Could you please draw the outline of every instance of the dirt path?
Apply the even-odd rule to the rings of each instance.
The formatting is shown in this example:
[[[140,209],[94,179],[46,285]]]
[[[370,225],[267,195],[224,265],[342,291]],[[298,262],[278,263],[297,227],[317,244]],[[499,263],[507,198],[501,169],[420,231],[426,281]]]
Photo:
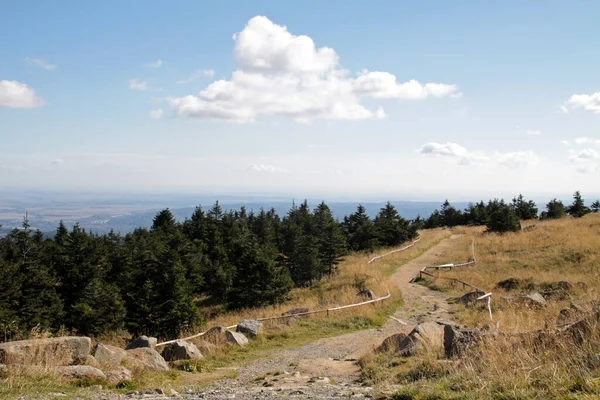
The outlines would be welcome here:
[[[391,276],[402,292],[406,304],[395,313],[394,317],[404,321],[406,326],[391,318],[381,329],[360,331],[329,338],[322,339],[295,349],[278,351],[273,359],[259,360],[249,365],[237,368],[237,378],[219,381],[216,387],[185,395],[185,399],[270,398],[278,398],[296,396],[303,398],[327,399],[352,396],[357,398],[370,396],[371,388],[365,388],[356,383],[361,374],[356,360],[379,345],[386,337],[399,332],[409,333],[418,323],[443,319],[451,319],[446,295],[421,285],[410,283],[423,266],[443,263],[445,250],[453,247],[459,235],[453,235],[402,266]],[[384,258],[377,262],[385,262]]]

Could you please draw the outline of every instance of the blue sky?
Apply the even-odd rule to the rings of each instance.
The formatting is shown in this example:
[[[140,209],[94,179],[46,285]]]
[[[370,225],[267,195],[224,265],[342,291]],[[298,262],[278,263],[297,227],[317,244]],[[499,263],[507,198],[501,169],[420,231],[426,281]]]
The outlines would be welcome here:
[[[596,192],[600,168],[600,91],[597,17],[600,7],[596,2],[448,1],[409,2],[405,1],[305,1],[298,5],[279,1],[168,2],[164,1],[4,1],[0,37],[0,185],[9,188],[91,189],[116,191],[293,193],[301,196],[378,194],[398,199],[464,198],[511,195],[521,192],[531,196],[563,196],[574,191]]]

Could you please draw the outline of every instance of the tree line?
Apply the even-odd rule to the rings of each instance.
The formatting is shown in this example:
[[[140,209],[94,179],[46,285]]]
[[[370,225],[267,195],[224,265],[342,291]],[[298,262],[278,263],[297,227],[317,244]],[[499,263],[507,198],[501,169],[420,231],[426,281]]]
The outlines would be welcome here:
[[[579,191],[573,194],[573,202],[569,205],[565,206],[563,202],[555,198],[546,203],[546,210],[539,213],[536,203],[531,200],[526,200],[522,194],[513,198],[510,204],[501,199],[489,200],[486,204],[482,201],[475,203],[470,203],[464,211],[460,211],[451,205],[447,199],[439,210],[435,210],[429,217],[424,220],[419,217],[414,222],[419,229],[428,229],[440,227],[453,227],[459,225],[487,226],[488,231],[501,233],[521,230],[520,220],[537,219],[555,219],[564,217],[568,215],[577,218],[581,217],[591,212],[600,212],[600,201],[596,200],[592,203],[591,207],[587,207]]]
[[[324,201],[313,209],[305,202],[293,206],[284,217],[278,216],[274,209],[249,212],[245,209],[224,211],[218,202],[206,211],[199,207],[182,222],[177,222],[168,208],[157,213],[150,228],[139,228],[125,235],[114,232],[102,235],[87,231],[77,224],[70,230],[61,222],[52,238],[45,238],[40,231],[32,229],[25,217],[22,228],[13,230],[0,241],[0,328],[3,341],[18,337],[33,328],[56,330],[61,328],[87,335],[96,335],[124,329],[133,334],[145,334],[162,337],[173,337],[181,331],[201,324],[206,317],[201,311],[201,305],[216,304],[229,308],[256,307],[284,302],[292,288],[308,286],[335,274],[342,257],[351,251],[372,251],[381,246],[394,246],[416,237],[418,225],[403,218],[389,201],[372,220],[362,205],[353,213],[337,221]]]

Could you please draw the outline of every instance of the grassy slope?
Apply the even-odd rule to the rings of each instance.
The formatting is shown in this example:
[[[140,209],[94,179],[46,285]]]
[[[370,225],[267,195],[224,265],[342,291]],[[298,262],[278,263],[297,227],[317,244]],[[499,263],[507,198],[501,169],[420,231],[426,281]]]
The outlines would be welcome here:
[[[456,233],[465,233],[454,250],[449,251],[448,258],[459,260],[470,240],[474,237],[478,264],[474,266],[441,273],[440,275],[459,278],[493,293],[494,320],[503,332],[521,332],[554,327],[558,313],[562,308],[568,308],[571,301],[584,305],[597,298],[600,290],[600,213],[578,219],[567,218],[553,221],[527,221],[524,226],[536,224],[534,229],[504,235],[486,234],[481,228],[455,228]],[[386,356],[375,356],[363,361],[363,371],[368,382],[382,385],[400,383],[402,387],[393,398],[402,399],[596,399],[600,397],[600,370],[589,362],[600,349],[600,339],[597,332],[581,346],[561,338],[545,344],[543,351],[533,351],[533,343],[516,343],[505,340],[497,340],[483,347],[468,360],[459,362],[437,359],[433,357],[407,359],[395,358],[391,360],[391,368],[381,367],[382,363],[390,361]],[[567,299],[550,300],[547,307],[540,309],[508,305],[499,298],[512,295],[521,291],[507,292],[496,287],[496,283],[509,278],[516,278],[536,285],[567,280],[572,283],[586,282],[588,291],[577,290]],[[456,321],[474,327],[490,323],[486,308],[454,305]],[[460,291],[451,288],[444,279],[429,281],[428,286],[459,295]]]

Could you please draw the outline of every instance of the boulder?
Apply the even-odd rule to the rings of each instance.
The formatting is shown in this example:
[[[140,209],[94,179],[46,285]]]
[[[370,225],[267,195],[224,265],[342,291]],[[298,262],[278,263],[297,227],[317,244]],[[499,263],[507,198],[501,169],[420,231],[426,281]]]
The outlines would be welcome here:
[[[86,361],[84,365],[91,366],[96,368],[100,368],[100,365],[93,355],[88,355],[86,359]]]
[[[243,320],[236,326],[236,332],[247,334],[249,337],[254,338],[258,336],[261,332],[263,327],[261,322],[256,320]]]
[[[70,366],[60,367],[59,370],[60,374],[67,378],[73,379],[92,378],[102,379],[106,379],[105,374],[99,369],[91,366],[81,365]]]
[[[9,364],[64,365],[81,364],[85,364],[91,348],[91,339],[87,337],[57,337],[59,338],[36,339],[2,343],[0,345],[0,363]]]
[[[212,344],[218,346],[222,345],[227,342],[227,337],[226,339],[225,333],[226,329],[220,326],[215,326],[210,329],[203,335],[203,339]]]
[[[213,354],[217,349],[217,346],[204,340],[196,340],[194,343],[199,350],[201,354],[205,355],[209,354]]]
[[[227,341],[232,344],[238,346],[242,347],[247,345],[249,343],[247,338],[242,334],[240,333],[227,330],[225,333]]]
[[[282,313],[282,316],[291,316],[299,314],[301,314],[309,312],[309,309],[307,308],[295,308]]]
[[[406,334],[402,333],[399,333],[392,335],[385,339],[382,343],[376,350],[378,352],[394,352],[398,351],[402,342],[407,336]]]
[[[473,304],[478,304],[479,301],[476,299],[484,295],[485,293],[478,291],[473,291],[465,294],[456,300],[456,303],[462,304],[466,306],[475,305]],[[483,304],[485,303],[481,303],[479,304]]]
[[[398,350],[398,354],[404,356],[412,356],[422,351],[431,352],[443,352],[444,348],[444,327],[436,322],[425,322],[414,328],[409,334],[400,344]]]
[[[115,385],[122,381],[132,381],[132,373],[128,368],[121,367],[117,369],[111,370],[105,372],[106,378],[109,384]]]
[[[451,358],[451,357],[460,356],[471,347],[476,345],[484,333],[484,329],[473,329],[448,324],[444,326],[444,350],[446,357]]]
[[[138,348],[148,348],[155,349],[157,343],[157,339],[153,337],[149,337],[144,335],[139,337],[135,339],[127,345],[126,350],[130,350]]]
[[[131,367],[157,371],[168,371],[169,368],[166,362],[159,353],[152,349],[147,347],[135,348],[137,349],[127,350],[124,361]]]
[[[501,297],[502,300],[509,303],[528,306],[534,308],[543,308],[547,306],[547,302],[541,294],[537,292],[526,294],[518,296],[510,297]]]
[[[194,344],[187,342],[183,340],[177,340],[176,342],[165,345],[163,350],[161,354],[165,361],[169,361],[190,360],[195,361],[199,360],[203,358],[203,356],[198,348]]]
[[[105,345],[98,342],[92,351],[92,353],[96,360],[100,365],[111,367],[115,367],[119,366],[127,354],[126,350],[110,345]]]
[[[365,299],[375,299],[376,297],[373,291],[369,289],[363,289],[357,293],[357,296],[361,297]]]

